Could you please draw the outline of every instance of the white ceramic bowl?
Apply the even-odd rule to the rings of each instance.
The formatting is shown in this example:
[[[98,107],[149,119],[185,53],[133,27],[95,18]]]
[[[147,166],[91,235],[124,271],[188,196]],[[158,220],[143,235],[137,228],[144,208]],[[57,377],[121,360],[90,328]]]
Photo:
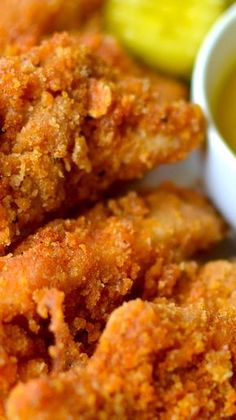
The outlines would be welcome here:
[[[200,104],[206,115],[209,123],[207,137],[208,142],[206,156],[204,166],[204,177],[207,191],[218,208],[235,230],[236,228],[236,157],[231,151],[220,134],[215,125],[211,110],[211,98],[213,98],[217,88],[219,87],[220,82],[231,65],[236,64],[236,4],[226,12],[214,26],[208,35],[201,49],[197,59],[193,75],[192,86],[192,98],[194,102]]]

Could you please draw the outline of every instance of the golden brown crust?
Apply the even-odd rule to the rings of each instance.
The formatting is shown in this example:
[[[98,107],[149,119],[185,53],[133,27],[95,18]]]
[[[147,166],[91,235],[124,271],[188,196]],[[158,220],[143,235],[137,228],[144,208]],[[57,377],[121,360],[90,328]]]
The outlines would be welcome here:
[[[0,258],[0,317],[2,324],[2,334],[0,340],[4,363],[0,391],[2,403],[11,389],[19,380],[25,382],[48,372],[50,375],[65,371],[74,366],[81,369],[86,365],[87,357],[83,352],[92,353],[108,318],[111,312],[125,300],[146,294],[150,298],[166,294],[163,288],[163,275],[166,275],[166,288],[172,289],[172,275],[181,260],[192,255],[200,249],[206,249],[222,238],[225,232],[225,225],[210,205],[201,195],[169,184],[165,184],[156,190],[137,195],[134,191],[121,198],[98,203],[95,207],[76,219],[55,220],[21,243],[12,254]]]
[[[78,367],[86,363],[87,359],[86,355],[80,351],[80,344],[75,342],[70,332],[69,327],[64,318],[64,308],[63,306],[65,294],[55,289],[46,289],[37,290],[34,296],[37,306],[37,313],[42,319],[46,319],[50,318],[50,323],[48,329],[54,336],[54,343],[49,346],[48,353],[51,359],[51,363],[50,370],[54,373],[63,372],[74,366]]]
[[[27,379],[26,370],[29,370],[29,363],[30,365],[30,379],[39,376],[40,374],[47,373],[47,357],[45,345],[42,339],[38,336],[34,338],[30,335],[27,329],[22,323],[20,317],[19,317],[10,324],[1,324],[0,329],[0,356],[1,360],[0,369],[0,418],[4,413],[4,402],[11,388],[21,379]]]
[[[158,164],[175,161],[183,158],[202,141],[204,133],[204,120],[199,108],[183,101],[167,104],[162,102],[158,91],[147,78],[138,78],[121,73],[117,70],[109,67],[94,54],[90,54],[85,47],[78,46],[78,38],[64,34],[55,36],[37,48],[32,49],[24,56],[0,59],[0,113],[2,130],[0,152],[1,227],[0,236],[2,248],[10,243],[27,228],[31,228],[42,221],[48,213],[68,209],[81,201],[94,199],[115,181],[132,179],[141,176],[144,172]]]
[[[185,305],[195,303],[201,301],[207,306],[210,307],[213,305],[220,308],[223,307],[234,306],[236,301],[236,296],[235,292],[236,288],[236,263],[224,260],[217,261],[213,261],[202,265],[195,262],[181,263],[178,269],[175,281],[175,285],[172,291],[172,297],[178,304]]]
[[[31,379],[35,378],[47,373],[54,374],[65,371],[75,366],[82,368],[87,362],[87,356],[81,352],[80,345],[74,341],[70,332],[68,324],[64,321],[64,310],[63,306],[64,294],[54,289],[42,289],[35,293],[36,308],[35,321],[28,320],[19,313],[10,323],[1,323],[0,332],[0,354],[1,358],[0,373],[0,416],[4,411],[4,402],[11,388],[19,381],[26,382]]]
[[[88,322],[103,324],[112,310],[120,304],[135,288],[141,293],[147,287],[149,296],[158,296],[158,282],[165,268],[175,262],[179,262],[200,250],[207,249],[222,238],[225,233],[225,226],[208,202],[199,194],[167,184],[154,191],[144,194],[128,193],[126,197],[97,204],[94,208],[77,219],[59,220],[54,221],[31,236],[18,247],[13,254],[0,258],[0,318],[7,322],[20,313],[30,318],[35,313],[35,294],[39,288],[57,288],[66,294],[65,303],[71,318],[70,322],[74,322],[74,317],[84,318]],[[153,266],[155,275],[150,278]]]
[[[59,420],[69,417],[73,419],[130,419],[168,419],[172,417],[179,419],[200,418],[229,418],[236,414],[236,392],[234,386],[235,353],[236,313],[234,309],[209,311],[200,305],[193,305],[186,308],[177,308],[172,304],[161,302],[154,304],[137,300],[124,305],[113,313],[100,340],[99,346],[84,371],[72,371],[67,374],[50,379],[45,377],[17,387],[12,393],[7,405],[8,418],[12,420],[19,419],[50,419],[54,416]]]
[[[32,46],[38,44],[43,37],[56,31],[77,29],[81,29],[87,21],[94,13],[100,9],[104,0],[23,0],[1,0],[0,29],[0,49],[3,54],[13,54],[26,51]]]
[[[3,54],[8,54],[12,55],[29,50],[33,46],[38,45],[42,39],[56,31],[62,31],[69,30],[79,34],[79,42],[88,46],[98,55],[104,59],[109,65],[114,66],[124,72],[132,73],[135,76],[147,76],[158,83],[158,87],[165,98],[171,100],[183,99],[187,97],[187,89],[184,83],[176,81],[169,77],[160,75],[137,63],[128,55],[113,37],[100,33],[103,30],[102,25],[98,24],[98,20],[102,20],[102,15],[101,11],[104,0],[53,0],[2,0],[1,6],[0,25],[0,48]],[[101,19],[96,19],[97,15]]]
[[[6,418],[5,402],[14,387],[7,405],[7,416],[10,420],[93,419],[151,419],[230,418],[236,416],[235,365],[235,264],[224,262],[212,263],[202,267],[186,260],[200,250],[205,250],[224,237],[225,225],[209,203],[199,194],[167,184],[154,191],[139,194],[132,192],[121,198],[98,202],[96,206],[75,219],[56,219],[18,245],[12,244],[51,217],[60,217],[82,202],[95,200],[116,182],[140,177],[148,170],[157,165],[182,159],[203,141],[205,125],[200,108],[186,102],[187,88],[180,83],[154,73],[130,59],[113,38],[96,32],[96,14],[104,0],[2,0],[0,19],[0,51],[7,56],[0,59],[0,121],[1,127],[0,162],[0,252],[4,253],[10,244],[12,253],[0,258],[0,418]],[[117,309],[123,302],[138,297],[155,301],[151,304],[140,300],[130,302]],[[50,37],[54,30],[73,30],[75,35],[61,34]],[[166,298],[176,303],[179,307],[167,302]],[[49,38],[36,47],[45,37]]]

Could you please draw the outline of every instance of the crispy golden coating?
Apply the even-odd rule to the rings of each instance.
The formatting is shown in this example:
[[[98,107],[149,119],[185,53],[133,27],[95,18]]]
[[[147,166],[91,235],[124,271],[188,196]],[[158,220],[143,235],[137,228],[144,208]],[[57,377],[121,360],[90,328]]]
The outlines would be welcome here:
[[[96,23],[95,18],[88,21],[97,11],[101,17],[101,10],[104,0],[31,0],[2,0],[2,12],[0,16],[0,50],[6,54],[12,54],[26,51],[31,47],[39,43],[42,38],[51,34],[56,31],[72,30],[79,33],[80,42],[90,46],[94,52],[101,56],[105,61],[121,70],[138,75],[147,75],[158,81],[160,90],[164,92],[165,96],[172,100],[185,98],[187,94],[186,86],[182,83],[175,81],[170,78],[158,75],[147,68],[144,68],[129,57],[114,38],[97,32],[98,30]]]
[[[23,242],[14,252],[0,259],[0,319],[9,322],[20,313],[29,319],[35,318],[35,302],[40,289],[55,288],[65,293],[65,317],[77,335],[79,330],[86,335],[88,343],[96,342],[110,312],[129,297],[131,293],[141,295],[146,286],[151,295],[158,296],[158,281],[165,271],[171,270],[173,262],[179,262],[197,252],[208,248],[221,239],[225,233],[225,225],[210,205],[200,194],[166,184],[151,192],[138,195],[132,192],[121,198],[97,204],[94,208],[77,219],[59,220],[53,221]]]
[[[193,305],[186,308],[179,308],[165,302],[154,304],[138,300],[125,304],[114,312],[110,318],[95,353],[84,370],[77,370],[52,378],[44,377],[30,382],[26,385],[18,385],[12,393],[7,405],[8,418],[12,420],[42,419],[47,420],[54,418],[61,420],[67,418],[76,419],[152,419],[229,418],[236,415],[236,392],[234,384],[235,361],[236,349],[235,345],[236,323],[236,309],[208,311],[201,305]]]
[[[141,296],[147,288],[151,296],[163,295],[163,276],[166,276],[168,285],[175,264],[199,250],[207,248],[223,237],[225,230],[224,224],[204,198],[193,192],[166,184],[154,191],[138,195],[132,192],[121,198],[100,203],[77,219],[56,220],[29,237],[16,248],[14,253],[0,259],[0,318],[2,325],[0,332],[0,348],[2,352],[2,372],[0,384],[0,398],[2,414],[4,402],[11,388],[20,380],[24,382],[47,373],[55,375],[74,367],[80,369],[87,364],[87,357],[83,351],[91,354],[111,312],[125,300],[137,295]]]
[[[13,357],[9,357],[4,350],[1,349],[0,352],[1,361],[0,374],[0,418],[1,420],[6,418],[5,415],[4,403],[6,398],[7,397],[10,390],[17,382],[17,363],[15,358]]]
[[[30,47],[39,43],[42,37],[56,31],[74,29],[80,29],[89,17],[100,8],[104,0],[15,0],[1,0],[0,29],[0,51],[6,54],[12,54],[21,52],[26,50]]]
[[[46,289],[48,288],[36,291],[34,296],[37,304],[37,314],[43,319],[47,319],[50,317],[50,323],[48,329],[54,335],[54,344],[48,347],[48,352],[51,359],[51,364],[50,368],[54,373],[58,372],[62,372],[74,366],[81,366],[86,363],[87,359],[86,355],[80,351],[80,347],[78,343],[74,342],[64,317],[64,310],[63,306],[65,294],[55,289]]]
[[[15,385],[7,405],[7,416],[10,420],[93,419],[158,419],[225,418],[236,417],[235,356],[235,265],[223,261],[202,266],[187,260],[199,251],[207,249],[225,236],[225,225],[209,203],[199,194],[167,184],[154,191],[139,194],[132,192],[123,197],[101,202],[75,219],[56,219],[16,246],[15,242],[52,217],[61,217],[81,203],[95,200],[116,182],[138,178],[155,165],[181,160],[203,140],[205,127],[204,118],[199,108],[186,102],[187,90],[182,84],[154,73],[131,60],[112,37],[96,33],[96,15],[105,0],[2,0],[0,20],[0,51],[7,56],[0,58],[0,121],[1,125],[0,164],[0,253],[7,252],[10,244],[12,253],[0,258],[0,418],[6,419],[5,402]],[[57,30],[73,30],[75,35],[61,34],[47,39],[37,47],[32,47]],[[156,302],[133,301],[116,309],[122,302],[139,297]],[[166,297],[180,306],[167,302]]]
[[[33,339],[32,335],[30,336],[25,326],[21,325],[21,319],[16,319],[10,324],[1,324],[0,329],[0,358],[1,362],[0,367],[0,419],[4,412],[4,402],[11,388],[16,384],[19,379],[24,379],[26,371],[30,369],[30,373],[29,378],[31,379],[40,375],[40,374],[47,373],[47,354],[43,340],[38,336]]]
[[[178,304],[185,305],[203,301],[205,305],[209,306],[213,305],[219,307],[235,306],[236,300],[236,263],[222,260],[220,260],[201,265],[194,262],[181,263],[175,273],[176,275],[171,293],[173,298]]]
[[[84,200],[93,200],[116,181],[132,179],[140,176],[156,165],[166,162],[173,162],[183,158],[202,141],[204,134],[204,120],[200,109],[196,106],[183,101],[172,103],[164,103],[159,92],[157,83],[142,77],[135,77],[110,67],[95,54],[91,54],[86,48],[79,45],[77,38],[64,34],[55,36],[22,56],[0,59],[0,106],[1,128],[0,163],[0,244],[3,249],[18,237],[26,229],[34,227],[45,219],[46,215],[61,210],[65,210]]]
[[[146,68],[143,68],[129,57],[114,38],[97,32],[96,23],[93,18],[89,25],[88,20],[96,12],[100,10],[105,0],[54,0],[53,2],[50,0],[2,0],[2,12],[0,16],[0,49],[6,54],[12,54],[26,51],[31,47],[39,43],[42,37],[50,35],[55,31],[74,30],[80,31],[79,37],[80,42],[90,46],[94,52],[101,56],[105,61],[119,69],[134,74],[152,77],[158,81],[160,90],[164,92],[165,96],[172,100],[185,98],[187,94],[186,86],[182,83],[175,81],[170,78],[158,75]]]
[[[1,359],[0,370],[0,417],[4,412],[4,402],[11,388],[19,381],[27,382],[29,380],[50,372],[54,374],[65,371],[73,367],[83,367],[87,361],[87,356],[80,351],[80,345],[73,340],[68,327],[64,319],[63,306],[64,294],[54,289],[41,289],[35,295],[37,306],[36,310],[38,315],[37,321],[27,326],[27,320],[20,314],[9,323],[2,323],[0,329],[0,355]]]

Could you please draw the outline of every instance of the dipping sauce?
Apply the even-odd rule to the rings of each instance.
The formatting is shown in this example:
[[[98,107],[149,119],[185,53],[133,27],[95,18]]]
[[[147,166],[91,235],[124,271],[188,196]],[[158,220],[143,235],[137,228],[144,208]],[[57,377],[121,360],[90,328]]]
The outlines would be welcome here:
[[[216,124],[221,134],[232,150],[236,153],[236,65],[227,72],[227,73],[221,84],[216,98],[215,98],[213,110]]]

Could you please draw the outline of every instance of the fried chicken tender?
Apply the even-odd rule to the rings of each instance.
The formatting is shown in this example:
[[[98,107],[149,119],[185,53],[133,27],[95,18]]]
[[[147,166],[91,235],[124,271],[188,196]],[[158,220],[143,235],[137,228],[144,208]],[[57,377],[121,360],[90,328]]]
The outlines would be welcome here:
[[[157,189],[148,193],[138,194],[131,192],[121,198],[97,204],[94,208],[76,219],[58,220],[52,222],[27,239],[11,254],[0,258],[0,319],[7,323],[19,314],[32,322],[35,318],[37,297],[41,288],[56,288],[65,294],[64,311],[66,321],[69,325],[71,331],[86,348],[96,343],[111,311],[133,295],[141,296],[146,280],[149,281],[153,269],[155,273],[155,288],[164,271],[168,272],[174,262],[179,262],[200,250],[205,250],[224,237],[225,225],[209,203],[198,193],[176,187],[170,184],[165,184]]]
[[[196,193],[166,184],[156,190],[138,195],[132,192],[121,198],[98,203],[95,207],[76,219],[60,220],[53,221],[34,235],[30,236],[15,249],[14,253],[0,259],[0,317],[2,324],[2,334],[0,328],[0,348],[2,352],[2,372],[0,384],[0,399],[3,413],[4,402],[13,386],[20,380],[24,382],[47,373],[55,375],[71,368],[84,369],[88,359],[84,351],[91,354],[98,339],[112,310],[134,295],[141,295],[146,282],[150,285],[150,276],[154,270],[157,289],[158,279],[171,270],[173,263],[192,255],[200,249],[205,249],[223,237],[225,230],[224,224],[206,200]]]
[[[185,308],[180,308],[162,301],[156,304],[138,300],[127,303],[112,313],[95,353],[84,370],[75,370],[53,378],[45,377],[32,381],[25,385],[18,385],[13,391],[7,404],[7,415],[10,420],[42,419],[47,420],[54,418],[61,420],[66,418],[75,419],[150,419],[230,418],[236,415],[236,392],[234,384],[235,360],[236,312],[234,308],[223,310],[209,311],[204,306],[196,304]]]
[[[1,0],[0,29],[0,49],[2,53],[11,54],[22,52],[39,43],[42,37],[53,33],[54,31],[80,29],[91,15],[99,9],[105,0],[15,0]]]
[[[198,106],[181,101],[173,103],[164,104],[160,97],[157,85],[147,79],[124,74],[109,66],[97,56],[78,44],[78,38],[63,34],[55,36],[41,45],[20,56],[0,59],[0,87],[1,91],[0,104],[1,130],[0,161],[0,245],[2,250],[24,232],[45,220],[46,216],[60,210],[65,211],[82,201],[95,199],[116,181],[133,179],[141,176],[148,170],[161,163],[176,161],[183,158],[203,140],[204,132],[204,119]]]
[[[88,19],[98,11],[101,15],[101,10],[104,0],[54,0],[53,2],[50,0],[2,0],[2,12],[0,18],[0,50],[6,54],[12,54],[26,51],[31,47],[36,45],[41,41],[43,37],[48,36],[56,31],[72,30],[79,33],[80,42],[90,46],[99,55],[103,57],[105,61],[119,69],[133,74],[147,76],[157,80],[161,91],[172,100],[186,98],[187,92],[185,84],[176,81],[166,76],[161,76],[147,68],[145,68],[130,58],[116,40],[111,36],[105,35],[97,32],[96,21],[95,23],[93,18],[89,25]]]

